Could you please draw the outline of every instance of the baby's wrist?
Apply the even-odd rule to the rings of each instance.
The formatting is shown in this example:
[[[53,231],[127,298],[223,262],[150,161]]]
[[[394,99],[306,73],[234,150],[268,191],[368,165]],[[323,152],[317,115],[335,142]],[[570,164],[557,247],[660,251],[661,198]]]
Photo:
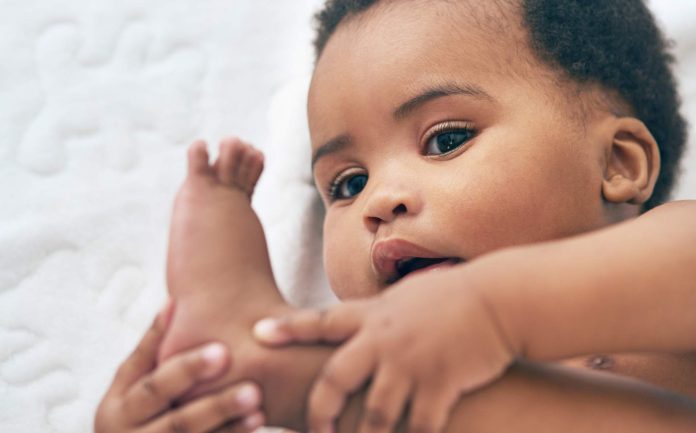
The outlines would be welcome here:
[[[520,290],[525,283],[525,277],[521,274],[519,252],[509,249],[485,256],[467,265],[462,268],[463,274],[462,279],[465,283],[465,289],[474,293],[495,329],[497,334],[508,349],[511,360],[526,357],[527,340],[525,334],[524,320],[529,320],[528,314],[525,314],[515,295],[515,291]]]

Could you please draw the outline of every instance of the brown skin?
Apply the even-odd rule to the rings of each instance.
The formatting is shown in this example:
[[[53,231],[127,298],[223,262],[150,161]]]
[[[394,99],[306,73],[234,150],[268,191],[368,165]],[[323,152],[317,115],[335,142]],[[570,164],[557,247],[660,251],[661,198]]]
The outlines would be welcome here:
[[[259,410],[261,396],[258,387],[252,383],[241,383],[171,409],[171,402],[184,395],[196,386],[220,377],[229,367],[229,356],[223,345],[217,344],[177,355],[156,367],[157,352],[170,325],[173,304],[169,303],[157,317],[134,351],[119,368],[110,387],[99,406],[95,418],[94,433],[163,433],[185,431],[191,433],[204,433],[218,428],[230,433],[250,433],[265,422],[263,415]]]
[[[557,432],[584,433],[638,432],[643,433],[674,432],[692,432],[696,423],[695,417],[696,406],[693,401],[620,377],[548,365],[517,364],[512,366],[503,378],[489,386],[468,395],[456,404],[452,411],[444,433],[470,432],[497,433],[510,431],[513,426],[515,432],[553,433]],[[357,432],[360,410],[361,398],[355,398],[349,402],[346,412],[339,421],[338,432]],[[408,431],[404,422],[395,429],[399,433]]]
[[[690,246],[696,241],[696,230],[688,223],[696,212],[696,203],[684,202],[667,204],[629,222],[565,240],[501,250],[480,258],[470,264],[409,277],[382,294],[366,300],[347,301],[322,313],[307,311],[284,316],[272,340],[276,345],[296,341],[341,341],[352,338],[328,361],[310,396],[310,425],[314,431],[323,431],[342,410],[345,396],[361,388],[365,376],[376,373],[365,401],[364,431],[389,431],[400,418],[405,393],[398,395],[399,389],[414,390],[409,418],[410,426],[440,431],[450,412],[451,404],[470,388],[494,380],[514,357],[543,361],[551,361],[589,353],[653,352],[649,355],[621,355],[613,357],[612,371],[650,382],[692,398],[696,397],[693,331],[696,327],[693,265],[696,253]],[[509,374],[482,394],[500,396],[499,388],[515,390],[509,398],[515,400],[521,383],[542,389],[548,399],[568,416],[592,394],[604,388],[599,398],[615,412],[605,418],[592,418],[623,428],[633,418],[621,419],[632,405],[619,401],[636,385],[636,401],[655,403],[655,425],[670,431],[659,414],[678,400],[629,382],[621,393],[612,392],[610,375],[598,375],[590,387],[582,386],[582,376],[565,379],[561,370],[539,376],[517,365],[511,380]],[[695,399],[682,406],[684,416],[696,416]],[[520,406],[538,411],[538,400],[518,401]],[[569,419],[554,415],[560,426]],[[485,308],[479,309],[481,300],[471,294],[485,298]],[[575,392],[566,391],[573,383],[579,387]],[[466,407],[470,399],[464,398],[458,407]],[[558,274],[570,277],[559,282]],[[570,365],[587,366],[571,360]]]
[[[455,257],[472,262],[432,277],[418,276],[371,301],[347,302],[323,315],[304,313],[286,319],[280,341],[350,340],[327,365],[330,374],[316,384],[310,403],[312,429],[323,431],[340,412],[345,398],[372,375],[374,381],[366,405],[387,427],[369,431],[386,431],[411,399],[411,424],[440,430],[450,407],[460,394],[495,379],[518,356],[538,360],[557,360],[585,354],[636,351],[682,353],[696,350],[691,337],[696,326],[692,263],[696,262],[696,233],[688,227],[696,214],[695,204],[673,205],[641,217],[639,222],[585,239],[486,256],[492,251],[582,234],[639,214],[639,206],[650,197],[659,172],[659,149],[642,121],[617,115],[602,104],[598,88],[587,91],[580,121],[577,99],[569,103],[572,85],[560,86],[552,73],[523,48],[525,33],[518,25],[507,33],[511,37],[487,38],[490,29],[470,16],[482,17],[480,5],[464,17],[447,2],[430,2],[426,8],[412,2],[380,5],[341,26],[328,43],[316,67],[310,91],[308,111],[314,153],[314,175],[327,208],[324,229],[324,257],[331,286],[341,299],[374,296],[391,284],[381,275],[371,254],[382,241],[405,240],[433,252],[439,257]],[[634,357],[621,357],[613,371],[634,374],[665,385],[683,384],[677,389],[695,394],[695,356]],[[472,137],[444,156],[434,144],[433,130],[440,134],[473,130]],[[396,115],[405,102],[442,86],[483,90],[429,98]],[[529,311],[539,311],[556,320],[530,320]],[[504,11],[489,11],[504,21],[516,20]],[[349,185],[350,180],[368,177],[364,188]],[[338,197],[323,186],[335,183]],[[543,351],[536,349],[537,340],[546,342]]]
[[[649,131],[638,119],[618,116],[602,104],[598,88],[587,91],[581,121],[577,100],[570,101],[571,85],[559,86],[552,71],[537,63],[524,47],[524,30],[512,28],[507,37],[487,38],[490,29],[470,17],[482,15],[480,5],[466,18],[447,2],[411,2],[380,5],[341,26],[328,43],[314,71],[308,107],[314,155],[314,174],[327,210],[324,228],[324,259],[331,286],[342,300],[375,295],[390,285],[375,263],[373,252],[383,241],[404,240],[442,256],[472,261],[434,277],[416,276],[371,301],[347,302],[320,316],[311,313],[285,319],[284,337],[309,342],[328,339],[337,342],[352,338],[327,365],[330,375],[316,384],[310,403],[312,429],[323,431],[341,411],[345,397],[372,375],[374,382],[366,405],[379,419],[396,420],[408,399],[412,401],[410,422],[440,431],[450,406],[460,394],[495,379],[518,356],[539,360],[556,360],[585,354],[636,351],[682,352],[696,349],[690,337],[696,328],[693,273],[688,264],[696,260],[692,245],[696,237],[688,222],[696,215],[694,204],[676,205],[641,218],[642,222],[579,242],[528,249],[475,261],[495,250],[582,234],[637,215],[641,204],[650,197],[659,171],[659,148]],[[696,366],[693,356],[632,357],[633,363],[622,357],[616,372],[642,371],[640,376],[666,385],[693,381],[663,367],[679,362],[686,372]],[[432,135],[474,131],[458,148],[442,155]],[[406,102],[442,87],[480,90],[426,98],[400,111]],[[530,311],[548,311],[558,320],[529,321]],[[548,340],[545,352],[536,353],[536,340]],[[351,180],[368,177],[365,186],[350,186]],[[504,11],[487,11],[512,22]],[[673,248],[678,237],[684,239],[683,248]],[[661,285],[670,285],[671,295],[663,294]],[[666,222],[678,233],[664,233]],[[586,309],[577,304],[576,298],[586,299]],[[324,186],[334,183],[337,196]],[[635,237],[645,231],[655,238]],[[680,386],[694,395],[696,388]],[[646,290],[635,293],[637,283]],[[558,304],[567,297],[566,309]],[[669,234],[670,244],[660,242]]]
[[[595,232],[564,240],[506,249],[486,255],[472,263],[406,278],[382,294],[364,300],[348,301],[321,313],[312,310],[286,315],[266,341],[278,345],[294,341],[309,342],[323,341],[346,342],[326,364],[325,373],[315,385],[310,400],[310,425],[314,431],[324,431],[341,412],[347,395],[361,388],[368,376],[373,378],[366,402],[366,421],[379,426],[363,426],[364,431],[388,431],[399,418],[407,398],[410,402],[410,426],[441,432],[452,406],[463,394],[497,378],[516,357],[537,361],[552,361],[590,353],[652,352],[652,355],[622,355],[613,358],[613,372],[637,377],[696,398],[693,330],[696,326],[692,263],[696,262],[696,251],[689,247],[696,241],[696,231],[687,224],[696,212],[696,203],[682,202],[662,206],[637,219]]]
[[[696,424],[696,404],[692,401],[650,386],[611,375],[592,373],[561,367],[545,367],[521,364],[513,366],[501,380],[468,396],[456,405],[446,431],[497,432],[509,430],[510,425],[515,425],[518,432],[615,432],[619,431],[642,432],[691,432]],[[242,406],[236,400],[240,387],[233,385],[222,391],[199,397],[186,405],[159,413],[156,409],[167,407],[170,401],[194,386],[211,380],[224,372],[230,360],[223,352],[211,362],[204,362],[199,350],[186,351],[154,369],[157,352],[167,326],[165,313],[157,319],[134,352],[119,369],[111,387],[100,404],[95,421],[95,433],[114,432],[162,433],[177,432],[185,425],[192,432],[209,432],[207,428],[225,423],[219,432],[236,433],[250,432],[254,428],[244,423],[262,421],[256,405]],[[294,415],[276,418],[276,423],[303,431],[306,427],[300,415],[306,390],[286,381],[289,374],[300,375],[306,387],[314,377],[300,370],[296,355],[286,350],[278,350],[270,356],[253,358],[258,368],[260,363],[269,374],[264,376],[265,385],[284,383],[282,397],[294,411]],[[350,402],[339,423],[339,432],[355,432],[357,424],[361,419],[363,393],[359,393]],[[136,421],[129,409],[151,407],[153,417],[145,421]],[[315,359],[323,362],[329,353],[309,355],[306,349],[302,360]],[[233,366],[248,359],[232,358]],[[243,339],[236,339],[232,344],[244,344]],[[397,431],[406,431],[402,424]]]
[[[293,372],[278,366],[271,368],[280,380],[267,381],[267,359],[273,355],[270,349],[261,347],[249,336],[253,323],[265,315],[290,311],[275,285],[261,224],[250,205],[250,198],[263,167],[263,155],[236,137],[221,140],[218,159],[211,166],[205,143],[197,140],[188,151],[188,174],[177,195],[171,221],[167,270],[168,291],[178,306],[159,350],[158,359],[162,363],[177,354],[214,341],[234,342],[233,367],[217,380],[200,384],[184,396],[185,401],[207,392],[218,392],[226,385],[250,378],[263,386],[263,395],[274,396],[265,400],[265,411],[272,415],[268,422],[299,418],[297,406],[282,397],[287,388],[306,393],[310,383],[301,372],[315,372],[323,358],[316,358],[315,353],[325,350],[288,349],[287,354],[298,362]],[[230,309],[239,304],[245,308]]]
[[[472,19],[458,15],[455,22],[449,3],[434,2],[428,10],[412,7],[418,1],[375,8],[357,21],[343,24],[330,41],[316,69],[309,100],[310,129],[314,149],[340,134],[350,134],[353,144],[318,160],[315,169],[317,184],[322,188],[338,174],[368,173],[368,184],[358,195],[328,204],[324,233],[326,270],[335,292],[343,299],[376,295],[389,285],[374,274],[369,251],[376,239],[403,238],[446,256],[464,258],[471,262],[437,275],[421,275],[422,285],[429,278],[439,286],[460,287],[464,281],[494,305],[501,333],[514,351],[540,359],[617,350],[695,350],[683,338],[694,333],[693,322],[674,320],[693,312],[690,294],[695,276],[693,266],[693,205],[671,206],[592,235],[583,234],[639,214],[640,204],[650,196],[660,165],[654,141],[642,123],[590,104],[581,123],[576,108],[566,103],[575,89],[559,87],[548,69],[531,61],[521,29],[509,29],[493,40]],[[507,431],[512,424],[519,431],[687,431],[696,427],[696,409],[692,400],[633,381],[600,374],[580,374],[555,367],[515,365],[503,378],[456,403],[445,431]],[[245,306],[217,322],[215,331],[198,343],[214,336],[234,348],[233,367],[217,387],[248,377],[263,386],[269,423],[303,430],[305,403],[309,388],[331,352],[328,348],[267,349],[252,341],[249,332],[253,319],[289,309],[278,301],[272,283],[234,279],[224,272],[219,279],[209,278],[210,288],[225,288]],[[425,156],[432,128],[445,122],[455,129],[475,129],[474,138],[445,157]],[[639,377],[668,387],[676,381],[675,362],[693,379],[693,357],[651,357]],[[432,99],[394,120],[393,110],[428,87],[442,84],[475,85],[491,97],[458,94]],[[359,395],[341,417],[340,431],[352,431],[362,419]],[[665,306],[647,323],[671,326],[651,326],[644,345],[641,332],[628,332],[626,324],[635,325],[658,304]],[[645,295],[627,308],[619,302],[635,295],[627,290],[644,283]],[[547,321],[535,328],[529,321],[531,308],[539,308]],[[386,428],[382,418],[371,413],[367,427],[375,431]],[[591,282],[612,302],[604,303],[581,282]],[[605,247],[611,246],[598,267],[592,260]],[[198,246],[182,243],[182,251],[205,251]],[[500,269],[524,269],[524,279]],[[562,303],[553,302],[549,294],[563,292]],[[559,334],[566,345],[554,353]],[[583,303],[577,308],[572,302],[576,291]],[[222,239],[219,233],[204,241],[213,243]],[[227,231],[235,224],[221,225],[216,230]],[[591,328],[596,313],[601,327]],[[426,419],[415,426],[438,424]],[[528,295],[515,310],[520,294]],[[654,236],[641,238],[647,228]],[[497,339],[474,341],[485,345]],[[448,301],[459,299],[452,291]],[[491,323],[485,313],[481,323]],[[548,242],[571,236],[567,241]]]
[[[304,347],[274,350],[261,347],[252,339],[249,331],[252,318],[290,309],[278,302],[265,300],[251,303],[229,315],[226,331],[217,337],[235,349],[231,369],[211,387],[207,383],[215,376],[203,375],[200,354],[195,351],[185,353],[155,368],[155,358],[163,332],[160,326],[153,328],[155,337],[149,338],[121,368],[112,388],[102,401],[96,422],[101,431],[128,432],[171,431],[192,417],[190,424],[194,432],[209,417],[200,417],[201,410],[189,411],[191,407],[216,407],[230,401],[237,391],[215,391],[244,378],[250,378],[260,384],[266,396],[264,411],[270,424],[305,430],[305,398],[331,352],[328,348]],[[578,376],[569,370],[548,371],[544,368],[515,365],[502,379],[459,402],[453,410],[446,431],[461,431],[465,426],[473,431],[499,431],[513,419],[520,431],[556,431],[563,426],[571,426],[579,431],[596,431],[598,421],[606,431],[616,431],[629,425],[639,425],[642,431],[687,431],[696,425],[696,408],[693,401],[659,389],[605,375]],[[227,212],[227,206],[219,206],[219,185],[194,178],[200,170],[191,170],[186,186],[194,189],[196,200],[188,215],[195,220],[205,221],[215,209]],[[193,386],[201,384],[213,394],[203,395],[181,407],[158,415],[159,422],[137,421],[127,408],[144,408],[143,402],[155,402],[160,407],[184,394]],[[592,236],[611,236],[646,220],[651,213],[640,219],[599,232],[548,245],[552,256],[565,255],[577,250]],[[257,285],[251,291],[249,285],[222,281],[239,299],[272,298],[274,288]],[[361,393],[341,417],[341,431],[355,431],[354,427],[363,417],[360,409]],[[233,432],[243,426],[239,418],[257,409],[232,406],[229,412],[221,412],[226,421],[234,421]],[[498,256],[506,260],[510,253],[504,250],[451,271],[487,269],[475,263],[489,263]],[[661,216],[675,222],[673,210],[679,206],[665,206]],[[595,410],[598,417],[578,417],[579,410]],[[201,239],[206,245],[225,239],[218,233],[213,237]],[[369,416],[373,428],[383,428],[379,417]],[[192,165],[201,160],[194,145],[191,152]],[[445,274],[422,274],[422,279],[439,277]],[[225,241],[232,254],[239,249]],[[199,251],[195,242],[189,242],[186,246]],[[520,251],[539,247],[520,247]],[[219,229],[236,226],[228,223]],[[215,292],[201,293],[212,297]],[[417,282],[415,277],[404,282]],[[529,266],[539,265],[535,259]],[[678,223],[675,227],[689,227]],[[223,418],[212,418],[217,423]],[[651,363],[654,368],[661,364]]]
[[[650,153],[649,178],[642,179],[643,196],[649,196],[660,168],[652,139],[640,122],[616,116],[599,105],[587,110],[584,124],[577,119],[578,102],[569,104],[570,89],[559,87],[550,70],[534,62],[531,53],[519,52],[505,66],[499,61],[524,42],[506,36],[490,40],[472,19],[455,14],[448,2],[434,2],[426,7],[416,7],[417,1],[380,6],[340,27],[329,41],[315,69],[309,95],[308,112],[313,151],[337,136],[350,135],[353,143],[316,160],[313,174],[327,209],[324,228],[324,260],[331,287],[341,299],[369,296],[384,290],[388,285],[374,273],[370,253],[373,245],[383,239],[401,238],[446,256],[470,260],[500,248],[557,239],[590,231],[638,214],[640,197],[607,194],[603,189],[623,163],[611,159],[617,136],[632,142],[640,135]],[[461,87],[476,86],[490,96],[451,95],[432,99],[395,120],[393,112],[406,101],[444,83]],[[433,128],[445,125],[458,132],[468,126],[476,133],[450,154],[438,155],[429,148]],[[331,200],[325,187],[338,176],[367,174],[369,179],[363,191],[351,198]],[[640,159],[648,156],[633,153],[622,157]]]

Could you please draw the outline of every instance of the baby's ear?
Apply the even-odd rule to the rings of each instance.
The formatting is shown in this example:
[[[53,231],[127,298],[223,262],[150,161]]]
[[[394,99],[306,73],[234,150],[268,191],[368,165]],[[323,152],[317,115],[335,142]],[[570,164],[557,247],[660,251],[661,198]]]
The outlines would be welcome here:
[[[625,117],[617,119],[613,131],[613,138],[610,147],[607,151],[606,167],[602,187],[603,196],[608,202],[621,203],[642,204],[648,200],[652,194],[660,169],[660,158],[659,149],[656,141],[644,123],[636,118]]]

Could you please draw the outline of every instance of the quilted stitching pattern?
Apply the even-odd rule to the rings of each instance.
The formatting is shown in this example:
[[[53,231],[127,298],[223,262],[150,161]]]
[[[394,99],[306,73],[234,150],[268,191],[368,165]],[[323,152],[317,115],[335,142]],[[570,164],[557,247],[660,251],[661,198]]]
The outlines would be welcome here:
[[[320,264],[319,230],[321,213],[309,179],[307,138],[304,115],[304,94],[311,66],[309,16],[322,1],[224,0],[120,0],[0,1],[3,63],[0,67],[0,221],[0,428],[7,432],[85,433],[91,430],[92,414],[116,367],[137,340],[164,297],[163,267],[169,211],[173,194],[184,173],[186,143],[198,136],[214,141],[224,135],[239,134],[267,151],[268,169],[254,202],[265,223],[277,276],[288,298],[296,304],[320,304],[333,301],[326,291],[309,292],[303,287],[326,287]],[[678,0],[662,0],[655,5],[677,41],[686,112],[696,125],[696,33],[691,25],[696,9]],[[696,152],[692,147],[679,197],[696,199]]]

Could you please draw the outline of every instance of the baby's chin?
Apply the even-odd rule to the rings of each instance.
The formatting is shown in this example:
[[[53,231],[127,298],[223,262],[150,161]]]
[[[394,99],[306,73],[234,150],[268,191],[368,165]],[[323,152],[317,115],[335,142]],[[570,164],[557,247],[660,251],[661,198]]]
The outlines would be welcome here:
[[[388,284],[381,284],[374,278],[369,278],[363,275],[358,278],[354,278],[358,275],[352,274],[352,278],[340,277],[331,278],[329,274],[329,282],[332,292],[342,301],[352,299],[369,297],[378,294],[387,288]]]

